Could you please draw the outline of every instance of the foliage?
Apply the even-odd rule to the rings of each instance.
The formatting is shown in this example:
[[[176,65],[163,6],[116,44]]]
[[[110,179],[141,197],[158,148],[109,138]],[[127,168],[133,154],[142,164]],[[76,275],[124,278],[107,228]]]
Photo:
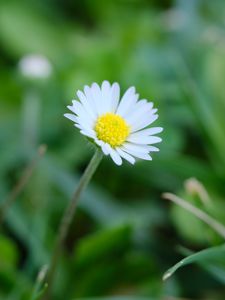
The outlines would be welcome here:
[[[63,116],[76,90],[95,81],[99,83],[104,79],[120,82],[123,92],[129,85],[135,85],[141,97],[154,101],[159,110],[158,125],[165,128],[160,153],[153,156],[153,162],[140,162],[133,166],[126,164],[118,168],[106,157],[100,166],[91,184],[80,200],[79,208],[67,239],[54,290],[54,299],[133,300],[185,297],[199,299],[223,299],[225,291],[224,284],[224,257],[214,265],[203,260],[182,269],[166,282],[161,281],[164,272],[187,254],[176,250],[178,244],[195,252],[205,249],[224,249],[223,240],[206,225],[188,213],[160,198],[163,192],[174,192],[204,210],[221,223],[225,223],[225,156],[224,79],[225,69],[224,12],[225,6],[223,0],[165,0],[161,1],[141,0],[30,1],[26,0],[1,0],[0,5],[0,102],[0,198],[2,203],[21,177],[24,169],[34,157],[40,144],[46,144],[48,148],[47,154],[40,160],[26,187],[9,210],[0,234],[0,300],[29,300],[39,295],[33,295],[37,275],[41,268],[49,262],[61,216],[93,151],[92,147]],[[25,78],[18,69],[19,60],[30,52],[45,55],[51,62],[53,69],[52,76],[43,80]],[[183,186],[183,182],[190,177],[196,177],[209,193],[211,201],[208,207]],[[43,283],[37,290],[37,294],[45,288]]]

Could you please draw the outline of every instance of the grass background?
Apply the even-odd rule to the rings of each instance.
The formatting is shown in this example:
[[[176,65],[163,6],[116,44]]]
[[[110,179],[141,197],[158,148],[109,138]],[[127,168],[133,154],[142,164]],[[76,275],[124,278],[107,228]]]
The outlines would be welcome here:
[[[0,298],[5,300],[30,299],[37,274],[41,267],[49,262],[61,216],[76,186],[77,182],[93,153],[92,147],[63,116],[77,89],[93,82],[101,83],[104,79],[120,82],[122,91],[134,84],[142,97],[154,101],[160,115],[156,125],[164,127],[163,141],[160,145],[161,152],[154,154],[152,162],[139,161],[134,167],[126,163],[118,168],[110,159],[105,158],[80,202],[78,210],[67,239],[54,290],[54,299],[124,299],[166,299],[184,297],[191,299],[225,299],[224,280],[219,280],[217,274],[225,270],[225,264],[223,260],[214,265],[217,269],[214,273],[202,266],[192,265],[184,268],[167,281],[162,283],[162,274],[184,256],[179,246],[195,251],[222,244],[222,240],[208,227],[181,209],[161,199],[162,192],[175,192],[209,213],[220,222],[225,223],[225,117],[224,83],[225,71],[225,5],[223,0],[114,0],[57,1],[49,0],[1,0],[0,7],[0,197],[2,203],[21,176],[24,169],[34,156],[39,145],[43,143],[48,144],[48,152],[38,165],[26,188],[9,211],[0,233]],[[30,53],[43,54],[52,62],[53,71],[51,76],[44,80],[31,80],[23,77],[18,68],[18,63],[22,57]],[[206,187],[212,202],[206,207],[198,197],[191,195],[184,186],[184,181],[194,176]]]

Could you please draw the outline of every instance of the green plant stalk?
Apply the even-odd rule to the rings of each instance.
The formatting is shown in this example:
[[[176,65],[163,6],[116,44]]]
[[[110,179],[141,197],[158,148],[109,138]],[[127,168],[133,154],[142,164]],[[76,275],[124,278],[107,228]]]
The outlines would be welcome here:
[[[190,203],[175,195],[171,193],[165,193],[161,196],[163,196],[163,198],[169,200],[188,211],[204,222],[208,225],[223,238],[225,239],[225,226],[207,214],[205,212],[194,206]]]
[[[44,292],[47,288],[47,284],[44,284],[45,278],[47,271],[47,265],[44,265],[41,269],[37,277],[37,279],[32,293],[31,298],[30,300],[36,300],[40,299]]]
[[[198,113],[198,117],[201,124],[207,135],[210,139],[214,146],[217,152],[219,157],[223,163],[225,163],[224,156],[225,142],[225,138],[224,131],[220,123],[216,117],[210,109],[205,104],[205,100],[206,96],[198,85],[194,80],[191,75],[190,71],[184,58],[176,51],[176,61],[179,67],[180,68],[176,67],[176,70],[179,70],[179,78],[183,77],[186,84],[185,88],[190,96],[192,106],[196,111]]]
[[[2,225],[9,209],[11,206],[16,200],[19,195],[24,189],[29,181],[33,173],[36,168],[41,157],[43,157],[46,152],[48,146],[44,145],[40,145],[42,146],[39,146],[37,156],[29,163],[24,172],[22,176],[17,183],[7,198],[3,201],[1,206],[0,207],[0,226]]]
[[[98,166],[102,159],[103,155],[101,150],[97,149],[93,157],[84,172],[79,182],[71,201],[66,209],[61,221],[55,247],[47,276],[47,282],[48,286],[47,290],[42,299],[50,299],[51,290],[55,275],[58,263],[61,253],[67,234],[75,213],[77,206],[78,200],[81,194],[85,189],[90,181]]]

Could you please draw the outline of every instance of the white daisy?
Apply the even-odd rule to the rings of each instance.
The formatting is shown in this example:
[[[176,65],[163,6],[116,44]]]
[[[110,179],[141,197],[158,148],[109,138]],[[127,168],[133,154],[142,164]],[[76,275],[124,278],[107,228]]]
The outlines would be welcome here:
[[[118,165],[122,165],[122,158],[134,165],[136,159],[152,160],[150,153],[160,150],[151,144],[160,143],[162,139],[154,135],[164,130],[160,127],[148,127],[158,118],[157,109],[153,109],[153,103],[144,99],[138,100],[139,96],[135,91],[134,86],[128,89],[120,101],[120,88],[118,82],[111,85],[108,81],[104,81],[100,87],[97,83],[92,83],[91,87],[87,86],[84,87],[84,92],[78,90],[77,94],[78,100],[72,100],[73,105],[67,107],[74,114],[65,114],[64,116],[74,122],[76,127],[79,128],[81,133],[86,136],[102,149],[104,155],[110,155],[114,162]]]
[[[19,64],[19,68],[22,74],[26,77],[36,79],[46,78],[50,76],[52,72],[52,66],[50,62],[45,56],[36,54],[32,54],[24,56],[20,59]]]

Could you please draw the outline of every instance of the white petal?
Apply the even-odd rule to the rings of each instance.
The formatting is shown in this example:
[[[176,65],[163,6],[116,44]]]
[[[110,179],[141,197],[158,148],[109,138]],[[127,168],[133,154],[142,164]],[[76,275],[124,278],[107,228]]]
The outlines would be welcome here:
[[[103,111],[102,99],[102,95],[99,85],[97,83],[93,83],[91,87],[91,90],[92,96],[94,100],[97,110],[98,115],[101,115],[102,114],[104,110]]]
[[[151,161],[152,159],[152,158],[149,154],[137,153],[133,153],[134,156],[141,159],[146,160],[147,160]]]
[[[64,114],[65,117],[73,121],[73,122],[77,122],[77,117],[73,114],[65,113],[67,114]]]
[[[75,127],[81,129],[79,130],[84,130],[84,128],[79,124],[74,124]]]
[[[116,150],[121,157],[125,159],[132,164],[136,163],[135,162],[135,159],[130,155],[122,150],[121,148],[117,147]]]
[[[152,146],[148,146],[148,150],[151,152],[158,152],[159,150],[159,148]]]
[[[102,146],[103,152],[106,154],[104,155],[109,155],[111,150],[111,146],[110,148],[109,144],[105,143],[104,142]]]
[[[107,144],[102,141],[97,139],[96,137],[94,140],[94,142],[99,146],[100,146],[103,152],[106,156],[109,155],[109,150],[107,146]]]
[[[147,104],[147,100],[143,99],[138,101],[137,101],[132,105],[129,108],[126,112],[126,113],[123,114],[123,117],[126,118],[131,114],[142,106],[146,104]],[[139,94],[136,94],[136,96],[137,100],[138,100],[139,96]]]
[[[145,99],[140,99],[142,100],[138,100],[134,105],[132,108],[132,111],[129,113],[132,114],[138,111],[140,108],[147,107],[146,111],[147,110],[150,109],[150,111],[153,107],[153,103],[151,102],[149,102]]]
[[[73,104],[73,106],[68,106],[66,107],[77,115],[77,117],[83,118],[81,119],[88,124],[90,125],[88,126],[93,126],[94,122],[92,117],[88,114],[84,108],[84,107],[80,102],[76,100],[72,100]]]
[[[136,95],[135,94],[135,89],[134,87],[130,87],[125,93],[120,102],[117,110],[116,113],[122,116],[123,116],[130,107],[136,103],[137,99]]]
[[[120,165],[122,164],[122,160],[120,156],[117,152],[116,150],[115,152],[115,150],[111,148],[110,153],[110,155],[112,159],[115,163],[115,164]]]
[[[114,114],[117,109],[119,103],[120,91],[120,87],[118,83],[113,83],[112,88],[112,94],[111,98],[112,96],[111,110]]]
[[[149,153],[149,146],[145,145],[139,145],[131,143],[125,142],[127,143],[125,143],[121,146],[122,150],[126,151],[127,152],[131,152],[129,151],[133,152],[133,151],[135,152],[146,153],[144,154]]]
[[[103,141],[99,140],[96,138],[95,137],[94,141],[97,145],[101,147],[102,150],[105,155],[109,155],[106,153],[105,153],[104,149],[106,148],[103,147],[104,143]]]
[[[131,127],[131,131],[132,133],[144,128],[148,126],[154,122],[154,121],[158,119],[158,115],[151,115],[153,116],[148,116],[142,117],[144,118]]]
[[[82,112],[84,115],[85,111],[84,108],[80,102],[76,100],[72,100],[73,105],[68,105],[67,108],[77,115],[81,114]]]
[[[72,101],[73,105],[72,107],[74,110],[75,112],[77,108],[77,111],[85,114],[88,115],[89,118],[93,120],[96,119],[96,116],[94,116],[93,110],[87,109],[84,104],[80,102],[74,99]]]
[[[161,142],[162,140],[161,138],[154,136],[143,136],[142,134],[138,134],[138,132],[135,136],[131,134],[127,139],[127,141],[138,144],[153,144]]]
[[[157,134],[162,132],[163,130],[163,128],[161,127],[153,127],[149,128],[135,132],[136,133],[132,133],[132,136],[135,136],[137,134],[141,134],[145,136],[147,136]]]
[[[92,95],[92,93],[90,87],[86,85],[84,88],[84,92],[87,99],[90,104],[95,115],[98,115],[97,104],[96,104],[94,99]]]
[[[107,81],[103,81],[101,88],[102,96],[102,104],[103,112],[105,113],[110,111],[111,107],[112,100],[111,89],[110,83]]]
[[[93,107],[92,103],[89,101],[88,100],[84,94],[84,93],[78,90],[77,95],[80,101],[84,107],[85,109],[92,119],[95,119],[97,115],[96,115],[94,110]]]
[[[86,136],[94,139],[96,136],[94,130],[93,132],[88,130],[83,129],[79,131],[81,132],[81,133]]]
[[[94,123],[87,114],[83,113],[81,113],[77,116],[76,117],[76,122],[90,129],[92,129],[94,125]]]
[[[152,114],[156,114],[154,113],[158,112],[158,109],[154,108],[156,109],[152,109]]]
[[[86,124],[86,123],[79,120],[78,120],[76,124],[74,124],[75,126],[76,127],[87,132],[91,132],[92,130],[92,128]]]
[[[111,86],[109,82],[110,81],[105,81],[107,80],[103,81],[101,86],[102,94],[102,95],[106,97],[110,92],[110,88]]]
[[[123,147],[121,147],[124,151],[130,154],[135,157],[146,160],[152,160],[151,156],[147,153],[139,152],[132,149],[130,149],[128,150],[127,148]]]
[[[77,115],[69,114],[67,114],[63,115],[74,122],[78,123],[78,124],[82,125],[82,128],[84,128],[88,130],[92,129],[93,125],[93,121],[90,119],[89,115],[87,115],[83,109],[82,105],[77,101],[74,100],[73,103],[75,104],[72,106],[68,106],[69,109],[75,113],[76,111]]]
[[[152,108],[152,103],[146,103],[142,105],[141,104],[139,108],[135,107],[137,108],[134,107],[133,112],[126,116],[126,119],[129,124],[134,125],[140,120],[142,120],[142,119],[144,115],[148,115],[150,116],[154,114],[154,110]]]
[[[96,137],[94,141],[98,146],[103,147],[101,146],[105,143],[104,142],[100,140],[99,141]]]

